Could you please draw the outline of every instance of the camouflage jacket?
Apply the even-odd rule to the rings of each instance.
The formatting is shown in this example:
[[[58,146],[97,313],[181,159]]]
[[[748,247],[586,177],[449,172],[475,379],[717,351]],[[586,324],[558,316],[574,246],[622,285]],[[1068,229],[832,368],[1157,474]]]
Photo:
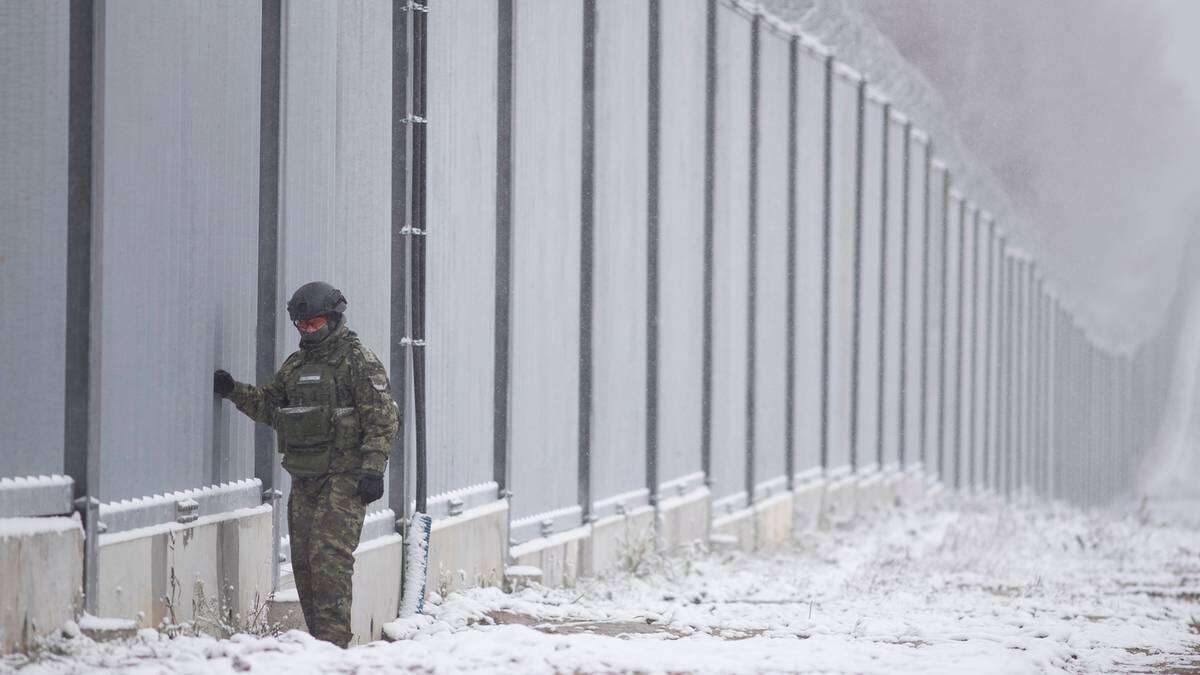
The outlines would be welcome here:
[[[288,465],[289,443],[283,432],[282,414],[290,410],[309,410],[295,406],[312,406],[313,401],[307,399],[312,382],[322,380],[322,373],[331,375],[326,397],[334,400],[320,401],[336,412],[331,427],[330,437],[323,447],[331,452],[327,473],[366,472],[383,473],[392,444],[400,426],[398,408],[390,392],[388,376],[382,363],[343,323],[327,338],[313,347],[303,347],[288,357],[270,382],[260,387],[238,382],[229,398],[241,412],[258,422],[272,425],[279,433],[279,450],[285,453],[285,467],[296,474]]]

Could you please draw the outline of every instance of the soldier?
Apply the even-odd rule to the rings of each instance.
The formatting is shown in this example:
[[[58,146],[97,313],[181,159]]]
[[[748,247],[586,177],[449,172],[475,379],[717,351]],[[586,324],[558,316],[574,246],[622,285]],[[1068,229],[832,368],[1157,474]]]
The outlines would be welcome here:
[[[293,572],[305,621],[311,635],[346,648],[351,638],[351,613],[353,553],[359,542],[367,505],[384,495],[383,476],[392,442],[399,429],[398,409],[390,393],[388,374],[378,358],[348,329],[343,315],[348,303],[340,291],[323,281],[302,285],[287,303],[288,314],[300,333],[300,349],[288,357],[272,380],[260,388],[235,381],[226,370],[214,372],[214,391],[255,421],[271,425],[276,431],[283,466],[292,477],[288,514]]]

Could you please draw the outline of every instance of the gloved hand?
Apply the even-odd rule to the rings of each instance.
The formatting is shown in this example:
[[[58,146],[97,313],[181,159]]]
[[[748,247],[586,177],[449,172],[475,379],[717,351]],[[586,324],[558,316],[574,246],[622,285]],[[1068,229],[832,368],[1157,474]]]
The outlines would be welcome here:
[[[368,504],[377,500],[383,496],[384,492],[384,485],[382,474],[365,473],[360,475],[356,493],[364,505]]]
[[[214,372],[214,382],[213,389],[215,394],[223,398],[227,398],[233,393],[235,385],[235,381],[231,375],[226,371],[219,369]]]

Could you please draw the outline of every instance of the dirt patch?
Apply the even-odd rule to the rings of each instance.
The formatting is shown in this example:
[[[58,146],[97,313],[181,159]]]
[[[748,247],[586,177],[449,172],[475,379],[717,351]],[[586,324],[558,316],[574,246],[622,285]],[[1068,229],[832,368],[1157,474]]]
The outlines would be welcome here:
[[[493,610],[486,615],[497,625],[523,625],[544,633],[557,635],[592,634],[613,637],[626,637],[636,635],[664,634],[674,637],[684,637],[683,633],[661,624],[656,624],[649,621],[607,621],[556,619],[548,619],[501,610]]]
[[[558,635],[588,634],[627,639],[633,636],[648,635],[661,635],[671,639],[676,639],[693,634],[676,629],[664,624],[655,623],[649,619],[642,621],[605,621],[558,619],[553,620],[501,610],[494,610],[486,614],[494,624],[501,625],[522,625],[544,633]],[[731,641],[741,640],[759,636],[765,633],[765,629],[738,629],[718,627],[696,630],[696,633],[707,634]]]
[[[1144,648],[1125,648],[1128,653],[1143,656],[1153,656],[1158,657],[1158,663],[1149,665],[1140,664],[1135,666],[1127,666],[1129,673],[1141,675],[1200,675],[1200,644],[1193,647],[1190,653],[1183,654],[1175,653],[1165,654],[1161,652]]]
[[[1182,591],[1160,590],[1150,590],[1144,591],[1147,596],[1155,598],[1175,600],[1183,602],[1194,603],[1200,603],[1200,590],[1189,589]]]

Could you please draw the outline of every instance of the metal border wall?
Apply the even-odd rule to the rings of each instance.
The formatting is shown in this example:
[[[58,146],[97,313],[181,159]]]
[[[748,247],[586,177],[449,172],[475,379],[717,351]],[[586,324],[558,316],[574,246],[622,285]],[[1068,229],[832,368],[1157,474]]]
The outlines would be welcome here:
[[[394,393],[410,421],[414,394],[429,395],[430,478],[411,472],[415,424],[395,444],[386,499],[374,505],[364,538],[390,533],[427,491],[437,518],[508,499],[512,542],[521,543],[708,484],[718,514],[732,513],[809,482],[911,470],[944,487],[1096,505],[1128,493],[1158,430],[1188,296],[1182,289],[1153,339],[1127,350],[1096,341],[1042,268],[956,179],[967,172],[938,158],[938,144],[858,73],[814,41],[737,0],[523,0],[300,6],[265,0],[258,4],[149,13],[146,3],[72,3],[66,12],[19,2],[0,5],[25,24],[41,22],[49,49],[21,49],[8,78],[51,72],[44,96],[6,98],[0,121],[0,154],[19,157],[29,171],[0,173],[0,196],[38,192],[37,202],[15,201],[0,233],[0,247],[38,262],[3,268],[5,288],[48,288],[41,357],[63,393],[0,458],[0,517],[81,511],[88,535],[88,591],[94,591],[95,535],[224,512],[286,497],[271,435],[214,404],[204,377],[218,364],[263,382],[293,345],[281,301],[300,282],[326,276],[352,296],[351,322],[392,370]],[[429,202],[429,386],[415,392],[411,364],[409,255],[426,222],[414,209]],[[410,62],[427,37],[414,12],[429,17],[429,82]],[[417,129],[429,128],[429,164],[411,165]],[[175,310],[197,292],[220,299],[199,312]],[[212,53],[210,32],[255,59]],[[0,352],[4,373],[25,372],[16,350]],[[155,470],[122,475],[132,457]],[[127,47],[145,43],[157,60]]]

